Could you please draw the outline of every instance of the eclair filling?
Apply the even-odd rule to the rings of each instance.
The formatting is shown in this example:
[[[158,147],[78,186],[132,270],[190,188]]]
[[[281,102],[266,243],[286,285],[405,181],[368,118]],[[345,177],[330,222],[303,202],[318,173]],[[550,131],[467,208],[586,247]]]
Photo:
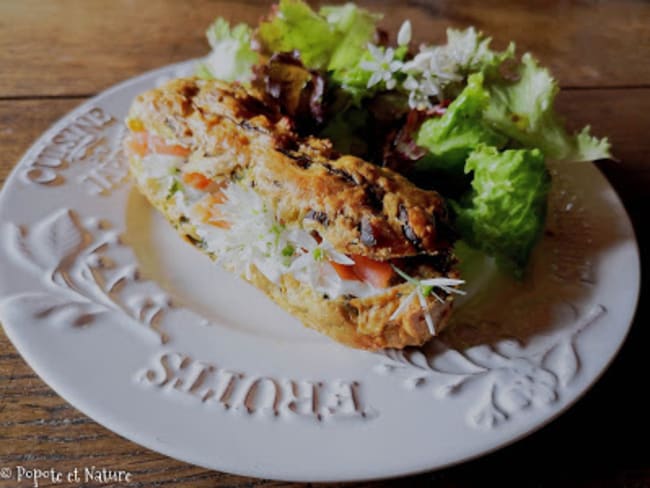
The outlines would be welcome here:
[[[315,232],[285,225],[265,203],[258,193],[240,180],[227,178],[209,178],[202,172],[197,172],[188,161],[190,150],[180,146],[167,143],[159,137],[136,132],[130,135],[125,144],[138,184],[149,190],[156,201],[170,201],[170,216],[185,224],[189,229],[196,244],[212,256],[216,262],[235,273],[250,279],[255,268],[272,283],[280,284],[284,275],[289,275],[327,298],[335,299],[342,296],[363,298],[384,293],[386,288],[400,282],[408,281],[414,284],[413,293],[404,298],[391,319],[396,318],[417,295],[426,317],[430,332],[435,333],[434,325],[429,316],[425,297],[431,295],[443,302],[445,295],[463,292],[455,288],[463,281],[440,277],[418,280],[409,276],[389,262],[376,261],[362,256],[351,256],[340,252]]]

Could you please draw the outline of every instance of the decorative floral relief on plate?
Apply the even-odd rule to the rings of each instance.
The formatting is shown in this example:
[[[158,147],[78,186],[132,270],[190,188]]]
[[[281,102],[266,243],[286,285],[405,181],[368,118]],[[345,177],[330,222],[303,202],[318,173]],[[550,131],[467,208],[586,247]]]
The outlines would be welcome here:
[[[376,367],[376,371],[381,374],[397,373],[404,378],[404,386],[408,388],[430,388],[438,398],[460,395],[471,395],[467,418],[471,426],[484,427],[496,427],[520,411],[534,407],[544,407],[558,400],[560,390],[568,385],[578,373],[580,365],[576,344],[580,333],[607,312],[603,305],[597,305],[582,316],[571,304],[565,303],[565,307],[573,323],[558,341],[550,341],[542,347],[528,348],[518,340],[503,340],[493,345],[477,345],[464,350],[452,349],[440,339],[435,339],[422,349],[390,350],[385,353],[386,360]]]
[[[152,332],[165,344],[169,338],[160,328],[160,318],[171,305],[171,298],[152,284],[141,280],[136,265],[128,259],[130,252],[122,243],[118,233],[108,221],[90,218],[83,220],[71,209],[60,209],[29,228],[7,223],[1,231],[5,239],[4,245],[26,269],[42,278],[49,293],[22,293],[5,298],[0,304],[6,314],[14,316],[18,313],[31,315],[32,320],[44,321],[59,326],[87,326],[92,324],[98,315],[117,314],[117,324],[124,321]]]

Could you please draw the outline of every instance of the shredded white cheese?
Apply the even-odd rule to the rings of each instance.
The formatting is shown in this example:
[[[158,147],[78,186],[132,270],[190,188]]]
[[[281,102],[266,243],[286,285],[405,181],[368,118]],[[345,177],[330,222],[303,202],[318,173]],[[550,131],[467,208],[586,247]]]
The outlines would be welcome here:
[[[202,239],[206,250],[214,254],[218,263],[239,275],[250,278],[253,265],[271,282],[278,284],[283,274],[290,274],[298,281],[331,298],[347,295],[366,297],[385,292],[363,281],[341,279],[330,262],[353,266],[354,261],[336,250],[326,241],[319,242],[309,233],[301,229],[287,227],[280,225],[273,211],[266,206],[260,196],[252,189],[237,183],[231,183],[222,191],[226,200],[218,205],[219,219],[228,223],[228,228],[220,227],[201,221],[199,207],[209,194],[182,184],[179,172],[185,160],[181,158],[151,154],[142,159],[142,172],[138,175],[139,183],[154,180],[154,187],[158,189],[157,198],[174,198],[175,207],[195,227],[197,235]]]
[[[273,212],[253,189],[236,182],[231,183],[223,190],[224,202],[215,206],[220,221],[227,222],[227,226],[220,227],[203,221],[201,207],[210,196],[208,192],[197,190],[181,183],[180,170],[185,161],[184,157],[150,154],[141,160],[141,172],[137,175],[138,183],[157,188],[157,198],[173,198],[176,209],[194,226],[206,250],[214,254],[218,263],[241,276],[250,277],[254,265],[269,281],[277,284],[283,275],[290,274],[298,281],[332,299],[346,295],[363,298],[383,293],[384,289],[374,287],[367,282],[341,279],[331,262],[352,266],[355,262],[344,254],[337,251],[325,239],[319,243],[308,231],[282,226]],[[403,299],[390,318],[394,320],[402,314],[416,296],[420,303],[430,332],[435,335],[435,325],[429,312],[426,297],[431,294],[440,301],[444,300],[434,291],[438,289],[450,294],[465,294],[457,286],[464,284],[463,280],[444,278],[417,280],[396,269],[398,273],[414,286],[413,292]]]

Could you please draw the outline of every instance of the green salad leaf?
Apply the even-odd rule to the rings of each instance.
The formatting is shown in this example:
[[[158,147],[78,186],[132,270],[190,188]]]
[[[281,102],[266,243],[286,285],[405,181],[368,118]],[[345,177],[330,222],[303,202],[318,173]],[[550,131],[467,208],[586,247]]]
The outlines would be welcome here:
[[[546,69],[540,67],[530,54],[524,54],[515,80],[508,80],[497,72],[482,71],[469,75],[466,86],[441,117],[432,117],[424,121],[417,133],[416,143],[428,152],[416,165],[416,170],[442,172],[462,184],[461,171],[471,175],[471,185],[460,205],[456,204],[458,229],[461,237],[474,247],[496,257],[499,264],[517,274],[522,273],[531,251],[539,237],[544,223],[547,194],[550,186],[544,158],[571,161],[583,161],[611,157],[609,141],[590,136],[588,126],[576,134],[569,134],[553,107],[558,88],[557,84]],[[496,64],[488,62],[481,65],[492,69]],[[478,59],[491,59],[484,52]],[[476,45],[468,51],[477,52]]]
[[[333,51],[327,67],[329,71],[337,72],[357,63],[363,54],[367,50],[366,45],[373,39],[376,28],[376,24],[383,16],[366,11],[352,3],[348,3],[342,6],[326,6],[320,9],[320,13],[336,31],[341,32],[341,39]]]
[[[246,24],[239,24],[232,28],[224,18],[217,18],[207,31],[206,35],[213,50],[204,61],[197,67],[197,75],[203,78],[210,79],[214,78],[229,82],[236,81],[245,83],[250,81],[253,75],[252,68],[259,60],[258,54],[251,49],[252,29]]]
[[[550,185],[550,176],[545,165],[544,154],[538,149],[526,149],[499,151],[493,147],[480,145],[468,156],[464,172],[473,172],[472,189],[459,203],[453,202],[453,207],[457,215],[456,225],[462,236],[470,245],[495,257],[500,265],[512,271],[517,275],[521,275],[531,252],[543,229],[547,205],[547,196]]]
[[[489,94],[483,85],[483,73],[476,73],[469,77],[467,86],[450,105],[442,116],[429,118],[421,126],[416,137],[416,144],[428,150],[427,155],[417,163],[417,170],[440,170],[457,174],[462,173],[466,158],[477,145],[484,144],[500,147],[507,141],[507,137],[495,131],[484,122],[483,114],[490,101]]]
[[[340,40],[340,36],[324,18],[316,13],[305,3],[299,0],[280,0],[276,11],[269,20],[264,21],[258,26],[257,36],[268,52],[289,52],[297,49],[305,66],[312,69],[323,69],[327,67],[334,47]]]
[[[371,72],[362,68],[361,63],[365,61],[369,62],[373,59],[370,51],[366,50],[361,55],[357,63],[352,64],[346,69],[342,69],[337,71],[332,74],[332,78],[341,86],[342,90],[350,96],[351,103],[356,106],[360,106],[362,99],[372,97],[379,90],[380,86],[376,85],[369,88],[368,83],[372,74]]]
[[[598,159],[611,158],[610,145],[607,139],[598,139],[590,135],[589,127],[585,127],[580,133],[572,135],[567,132],[560,118],[554,111],[554,101],[559,89],[556,82],[545,68],[540,67],[535,59],[527,52],[522,58],[517,81],[497,80],[487,86],[490,94],[490,102],[485,112],[485,120],[496,129],[526,147],[539,147],[547,157],[552,159],[574,161],[589,161]]]
[[[380,17],[350,3],[337,7],[323,7],[318,14],[301,0],[280,0],[277,10],[271,18],[262,22],[258,27],[257,36],[267,51],[274,52],[298,51],[305,66],[311,69],[334,71],[356,64],[366,48],[367,43],[372,40],[375,30],[375,24]]]

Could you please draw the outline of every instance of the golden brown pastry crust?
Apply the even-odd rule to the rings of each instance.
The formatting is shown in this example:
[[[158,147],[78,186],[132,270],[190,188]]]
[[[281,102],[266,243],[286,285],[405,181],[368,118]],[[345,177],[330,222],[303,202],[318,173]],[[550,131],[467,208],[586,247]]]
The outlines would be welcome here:
[[[442,250],[448,251],[448,243],[436,239],[436,224],[445,218],[443,201],[437,194],[419,189],[398,174],[372,165],[352,156],[337,157],[327,141],[311,138],[298,140],[297,147],[286,149],[286,138],[296,141],[286,120],[275,114],[243,90],[220,82],[190,79],[175,81],[139,96],[132,107],[128,124],[137,123],[175,143],[184,145],[194,151],[192,158],[209,158],[210,177],[217,179],[237,175],[247,181],[274,209],[285,225],[302,223],[304,228],[314,229],[342,252],[384,259],[422,254],[434,255]],[[330,299],[285,273],[276,285],[253,267],[249,281],[308,326],[352,347],[372,350],[420,345],[431,338],[422,306],[415,299],[396,319],[390,319],[404,297],[413,292],[413,284],[403,283],[386,289],[385,293],[365,298],[343,297]],[[162,198],[141,179],[139,189],[191,243],[198,244],[192,224],[182,219],[173,199]],[[426,298],[428,311],[439,332],[446,324],[451,311],[452,297],[448,295],[442,303],[431,296]],[[137,178],[138,167],[132,155],[131,170]],[[368,202],[368,187],[375,193]],[[445,276],[456,277],[456,273],[451,271]],[[405,237],[410,231],[412,239]]]
[[[423,254],[434,254],[448,245],[439,231],[446,221],[447,213],[443,199],[435,192],[420,189],[398,173],[374,165],[352,156],[337,156],[328,141],[315,138],[299,139],[290,129],[288,121],[240,88],[217,81],[182,79],[173,81],[162,88],[150,91],[137,98],[131,111],[131,117],[140,120],[172,142],[187,146],[212,160],[213,176],[229,177],[235,172],[250,183],[275,210],[279,218],[287,225],[295,224],[315,230],[339,251],[380,260]]]

